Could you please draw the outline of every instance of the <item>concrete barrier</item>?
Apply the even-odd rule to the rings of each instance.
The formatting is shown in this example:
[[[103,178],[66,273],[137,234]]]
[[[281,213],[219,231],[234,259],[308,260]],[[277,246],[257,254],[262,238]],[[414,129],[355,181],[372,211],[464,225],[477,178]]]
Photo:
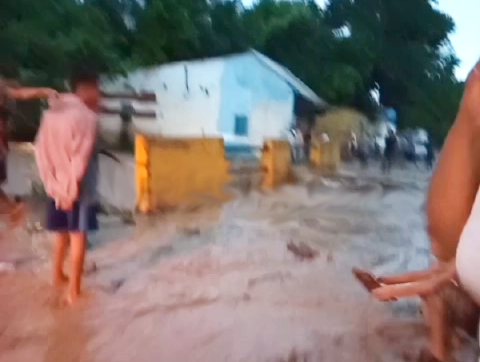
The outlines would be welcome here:
[[[141,212],[151,212],[175,207],[199,205],[207,202],[228,200],[230,195],[226,193],[225,186],[232,180],[229,171],[229,163],[225,157],[225,149],[223,139],[209,138],[173,138],[153,137],[137,134],[135,140],[136,177],[137,193],[137,209]]]
[[[278,140],[265,140],[262,156],[262,169],[264,172],[264,177],[262,185],[263,189],[272,189],[292,180],[292,164],[290,143],[288,141]]]
[[[335,141],[324,142],[318,141],[313,141],[312,144],[310,154],[310,162],[314,167],[331,171],[337,170],[341,163],[340,143]]]

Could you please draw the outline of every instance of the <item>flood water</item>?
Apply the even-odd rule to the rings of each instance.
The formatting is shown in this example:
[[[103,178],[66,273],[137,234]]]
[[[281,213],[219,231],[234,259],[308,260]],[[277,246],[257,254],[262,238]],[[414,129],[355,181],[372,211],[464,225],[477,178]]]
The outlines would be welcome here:
[[[49,236],[45,232],[20,228],[0,241],[0,258],[16,268],[0,271],[0,362],[46,361],[119,362],[175,361],[190,362],[332,362],[415,361],[427,335],[420,316],[417,299],[384,304],[374,301],[351,276],[351,268],[355,266],[369,268],[378,273],[392,273],[424,268],[429,264],[429,250],[422,209],[429,174],[415,169],[395,170],[388,178],[373,170],[359,175],[354,171],[329,179],[301,168],[299,184],[284,187],[274,192],[251,191],[221,207],[213,206],[187,213],[181,212],[136,220],[136,225],[124,224],[117,216],[104,216],[101,221],[101,231],[90,239],[91,247],[88,253],[84,300],[73,308],[62,308],[61,293],[53,290],[49,283]],[[301,260],[286,248],[289,241],[306,243],[320,253],[315,260]],[[29,221],[39,217],[34,212]],[[469,362],[470,357],[460,359]]]

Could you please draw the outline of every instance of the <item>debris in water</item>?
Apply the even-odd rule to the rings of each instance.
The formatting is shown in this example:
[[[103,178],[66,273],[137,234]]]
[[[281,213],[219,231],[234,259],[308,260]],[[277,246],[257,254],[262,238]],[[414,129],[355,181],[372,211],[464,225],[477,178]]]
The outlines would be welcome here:
[[[201,234],[201,232],[199,228],[195,227],[187,227],[182,230],[185,235],[190,236],[196,236]]]
[[[123,278],[119,278],[121,279],[116,279],[111,281],[110,285],[110,289],[111,293],[115,293],[124,285],[126,280]]]
[[[366,290],[370,293],[375,289],[381,286],[382,285],[375,276],[370,273],[370,272],[362,270],[357,268],[352,268],[352,272],[358,281],[363,285]]]
[[[287,249],[293,253],[293,254],[301,259],[313,259],[317,257],[319,253],[318,252],[318,251],[314,249],[310,246],[303,242],[299,242],[297,246],[293,241],[291,241],[287,243]]]
[[[85,270],[85,274],[91,274],[97,272],[98,268],[96,263],[94,262],[90,263],[92,264],[87,264]]]

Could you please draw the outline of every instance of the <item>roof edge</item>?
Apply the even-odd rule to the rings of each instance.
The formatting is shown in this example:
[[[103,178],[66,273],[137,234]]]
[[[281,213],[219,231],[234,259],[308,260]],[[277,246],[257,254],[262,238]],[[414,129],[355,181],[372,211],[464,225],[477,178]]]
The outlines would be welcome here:
[[[288,83],[291,88],[299,93],[310,101],[316,105],[320,107],[329,107],[328,103],[321,98],[310,88],[301,80],[292,73],[289,69],[277,62],[263,54],[252,48],[248,52],[253,54],[260,63],[275,73]],[[286,74],[283,74],[277,69],[267,62],[264,58],[268,59],[271,62],[282,69]],[[297,82],[297,85],[293,84]]]

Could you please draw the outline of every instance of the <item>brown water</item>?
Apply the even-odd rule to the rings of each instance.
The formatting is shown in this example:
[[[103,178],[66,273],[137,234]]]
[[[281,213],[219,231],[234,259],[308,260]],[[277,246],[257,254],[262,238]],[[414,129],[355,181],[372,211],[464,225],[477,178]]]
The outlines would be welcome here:
[[[74,361],[90,362],[155,361],[176,362],[280,362],[309,361],[336,362],[413,361],[426,342],[426,332],[418,312],[418,301],[413,300],[387,304],[376,302],[356,283],[350,272],[353,266],[372,268],[379,273],[425,268],[429,260],[428,245],[421,213],[428,174],[413,170],[395,171],[392,178],[385,178],[373,170],[359,177],[352,175],[329,180],[300,169],[301,184],[285,187],[275,192],[252,192],[220,208],[212,207],[189,214],[172,214],[159,217],[138,219],[136,226],[122,224],[117,217],[103,217],[102,231],[91,239],[93,246],[88,255],[86,282],[87,299],[73,308],[61,308],[59,295],[49,286],[49,238],[45,233],[19,230],[0,243],[0,255],[4,260],[17,261],[16,270],[0,272],[0,362],[35,361],[55,362]],[[290,241],[303,241],[320,252],[314,261],[300,261],[285,246]],[[468,353],[458,359],[466,362],[475,360]]]

